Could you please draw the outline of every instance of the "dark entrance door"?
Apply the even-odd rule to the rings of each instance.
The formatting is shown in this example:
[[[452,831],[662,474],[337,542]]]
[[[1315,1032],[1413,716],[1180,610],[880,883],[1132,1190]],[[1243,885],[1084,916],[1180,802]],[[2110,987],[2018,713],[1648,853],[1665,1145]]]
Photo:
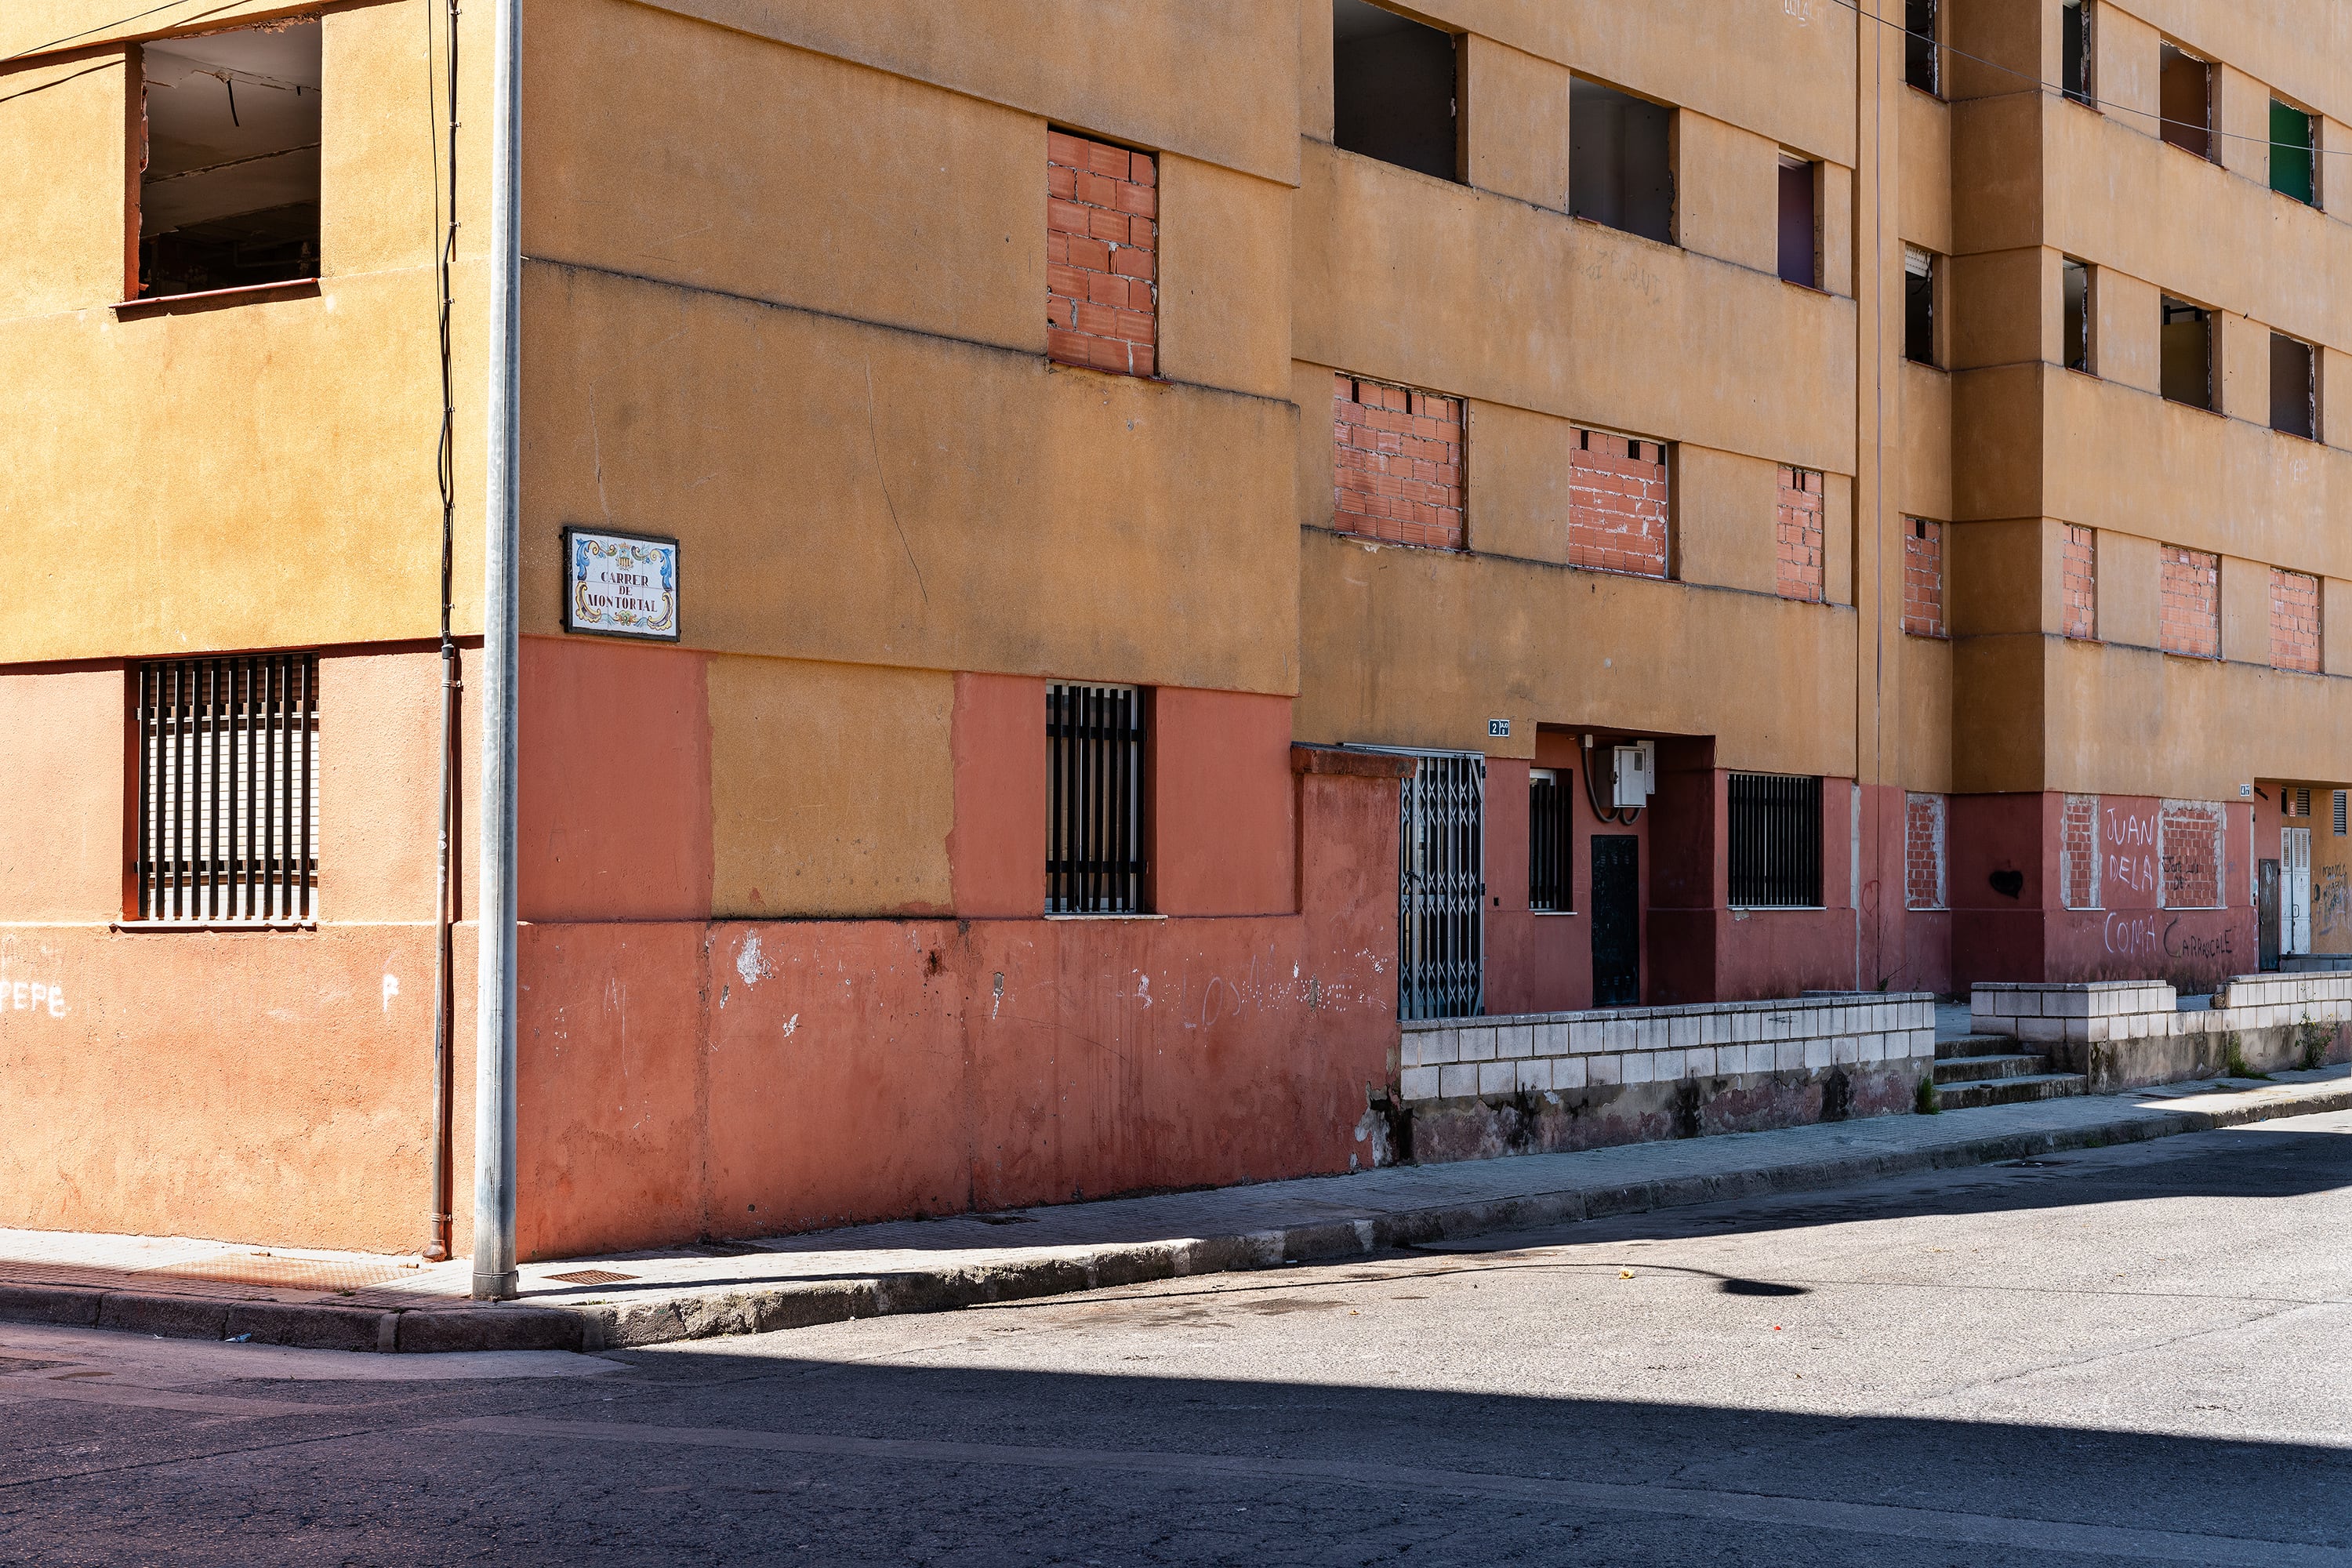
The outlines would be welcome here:
[[[2258,860],[2257,900],[2258,931],[2258,969],[2263,972],[2274,972],[2280,969],[2282,912],[2280,863],[2277,859]]]
[[[1639,961],[1639,837],[1628,835],[1595,836],[1591,840],[1592,952],[1595,1007],[1638,1005],[1641,1000]]]

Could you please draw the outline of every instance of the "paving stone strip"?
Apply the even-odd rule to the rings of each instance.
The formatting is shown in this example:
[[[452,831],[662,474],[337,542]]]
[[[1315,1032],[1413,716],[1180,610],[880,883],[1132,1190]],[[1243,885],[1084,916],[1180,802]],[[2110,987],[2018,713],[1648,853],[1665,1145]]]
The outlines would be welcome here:
[[[428,1267],[350,1255],[254,1253],[220,1243],[0,1231],[0,1319],[173,1336],[365,1352],[593,1351],[781,1330],[890,1313],[939,1311],[1185,1277],[1366,1255],[1392,1247],[1729,1199],[1821,1189],[1905,1173],[1963,1167],[2352,1108],[2352,1068],[2277,1074],[2270,1082],[2188,1083],[2126,1095],[2042,1101],[1555,1154],[1529,1155],[919,1222],[908,1221],[762,1241],[526,1265],[521,1300],[491,1306],[467,1301],[465,1262]],[[340,1266],[390,1282],[331,1292],[286,1289],[278,1277]],[[281,1258],[279,1276],[236,1260]]]

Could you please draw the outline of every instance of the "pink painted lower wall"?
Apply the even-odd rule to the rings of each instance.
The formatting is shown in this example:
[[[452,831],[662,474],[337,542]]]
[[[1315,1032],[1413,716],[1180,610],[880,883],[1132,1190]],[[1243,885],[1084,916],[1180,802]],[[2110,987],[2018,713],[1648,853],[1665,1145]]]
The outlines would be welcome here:
[[[522,1254],[541,1258],[689,1238],[785,1232],[911,1214],[1008,1207],[1123,1192],[1341,1172],[1370,1161],[1367,1098],[1394,1074],[1394,781],[1309,775],[1297,780],[1303,914],[1134,920],[947,920],[549,925],[528,928],[523,944],[520,1218]]]

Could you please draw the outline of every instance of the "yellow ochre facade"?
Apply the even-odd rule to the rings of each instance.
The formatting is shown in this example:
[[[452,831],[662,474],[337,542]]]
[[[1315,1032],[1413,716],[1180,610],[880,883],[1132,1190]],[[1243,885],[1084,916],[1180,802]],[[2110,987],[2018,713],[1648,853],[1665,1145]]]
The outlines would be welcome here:
[[[2351,606],[2352,17],[2221,0],[1457,0],[1391,6],[1361,0],[525,0],[521,49],[522,1127],[524,1256],[1347,1168],[1381,1158],[1402,1018],[2150,976],[2187,985],[2352,952],[2342,793],[2352,774]],[[0,1224],[463,1251],[465,1191],[470,1070],[489,223],[490,9],[421,0],[163,5],[21,0],[0,10],[0,374],[16,395],[0,447],[13,608],[0,634]],[[676,641],[590,636],[572,625],[568,530],[675,545]],[[456,729],[441,724],[445,417]],[[257,858],[291,905],[267,918],[242,903]],[[436,843],[446,775],[454,846],[445,917]],[[237,708],[264,674],[292,719]],[[289,774],[238,771],[265,734]],[[257,858],[238,812],[289,837]]]

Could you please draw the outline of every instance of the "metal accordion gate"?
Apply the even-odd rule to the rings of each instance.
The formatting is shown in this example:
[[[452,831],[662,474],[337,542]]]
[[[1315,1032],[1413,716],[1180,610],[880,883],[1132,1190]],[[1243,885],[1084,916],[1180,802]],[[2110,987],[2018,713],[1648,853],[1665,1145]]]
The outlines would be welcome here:
[[[1412,752],[1420,761],[1417,772],[1402,787],[1399,897],[1399,1017],[1402,1019],[1477,1016],[1483,1012],[1483,817],[1486,762],[1482,754]]]

